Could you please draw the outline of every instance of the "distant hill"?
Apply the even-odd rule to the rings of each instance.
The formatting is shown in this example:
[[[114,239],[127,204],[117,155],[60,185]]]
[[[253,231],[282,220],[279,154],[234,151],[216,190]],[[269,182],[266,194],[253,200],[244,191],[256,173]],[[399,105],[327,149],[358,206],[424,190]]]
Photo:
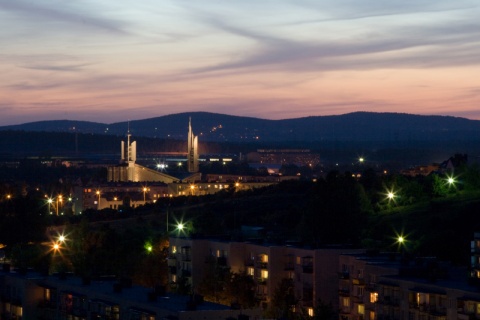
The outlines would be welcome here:
[[[121,136],[125,134],[129,128],[131,133],[137,137],[144,137],[186,140],[188,125],[188,119],[192,118],[192,126],[195,134],[200,136],[200,141],[262,142],[300,141],[304,142],[353,141],[388,141],[395,142],[418,141],[473,141],[480,140],[480,121],[448,116],[426,116],[397,113],[382,113],[358,112],[333,116],[315,116],[302,118],[279,120],[269,120],[256,118],[235,116],[203,112],[192,112],[175,114],[135,121],[106,124],[82,121],[61,120],[34,122],[18,125],[0,127],[0,131],[11,130],[57,132],[71,132],[105,134]]]

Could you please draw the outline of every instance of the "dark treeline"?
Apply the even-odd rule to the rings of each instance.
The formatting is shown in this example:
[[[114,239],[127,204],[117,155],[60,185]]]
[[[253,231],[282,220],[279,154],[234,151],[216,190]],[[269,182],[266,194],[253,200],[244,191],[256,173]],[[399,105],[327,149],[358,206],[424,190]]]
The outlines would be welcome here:
[[[200,136],[199,150],[200,154],[220,154],[245,155],[258,149],[308,149],[313,153],[319,153],[322,163],[327,166],[338,164],[347,165],[356,162],[360,156],[365,158],[371,166],[383,166],[389,168],[403,168],[416,165],[445,161],[450,155],[460,152],[469,154],[472,159],[478,159],[480,155],[480,144],[476,141],[431,141],[413,140],[385,141],[380,140],[376,141],[349,141],[337,140],[270,142],[264,142],[260,140],[255,142],[212,142],[202,141]],[[126,141],[126,135],[117,136],[112,135],[63,132],[33,132],[8,130],[0,132],[0,157],[7,162],[10,158],[16,160],[32,156],[43,159],[62,158],[85,160],[105,158],[112,161],[117,161],[120,156],[120,141]],[[139,157],[155,157],[158,152],[186,152],[186,141],[173,139],[138,137],[134,135],[131,139],[137,141],[137,151]]]

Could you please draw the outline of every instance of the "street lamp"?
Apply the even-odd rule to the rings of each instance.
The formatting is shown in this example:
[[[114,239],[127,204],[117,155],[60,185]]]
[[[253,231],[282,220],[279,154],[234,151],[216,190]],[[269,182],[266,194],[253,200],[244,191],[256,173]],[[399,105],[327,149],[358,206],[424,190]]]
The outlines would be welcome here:
[[[66,240],[65,236],[63,234],[59,236],[58,239],[59,242],[64,243]]]
[[[48,205],[48,210],[49,214],[52,214],[51,209],[51,204],[53,203],[53,199],[49,198],[47,201]]]
[[[145,187],[143,187],[143,191],[144,201],[144,205],[146,202],[146,194],[147,188]]]
[[[446,180],[449,187],[451,186],[455,186],[456,180],[454,177],[455,176],[447,176],[447,180]]]
[[[57,198],[57,216],[59,213],[59,207],[62,206],[63,202],[63,198],[62,195],[58,195]]]
[[[392,187],[392,189],[388,190],[387,188],[385,195],[386,195],[386,198],[390,204],[391,201],[395,202],[395,200],[397,196],[396,192],[395,192]]]
[[[98,197],[97,211],[98,210],[100,210],[100,198],[101,194],[99,189],[98,191],[97,189],[96,194]]]
[[[401,234],[397,234],[397,235],[395,243],[397,244],[399,250],[402,254],[404,253],[407,240],[405,235]]]

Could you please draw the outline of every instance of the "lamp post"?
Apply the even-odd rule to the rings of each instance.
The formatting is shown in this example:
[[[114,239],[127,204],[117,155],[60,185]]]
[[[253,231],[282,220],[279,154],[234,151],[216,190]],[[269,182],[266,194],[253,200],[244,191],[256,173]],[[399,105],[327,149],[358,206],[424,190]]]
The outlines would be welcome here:
[[[53,199],[49,198],[47,201],[48,205],[48,213],[51,214],[52,214],[51,211],[51,204],[53,203]]]
[[[58,216],[59,201],[59,196],[57,196],[56,199],[56,215]]]
[[[146,195],[147,189],[145,186],[143,189],[143,194],[144,206],[146,202]]]
[[[98,197],[97,210],[100,210],[100,194],[101,196],[100,190],[97,190],[96,193]]]
[[[57,200],[57,215],[58,215],[60,207],[62,207],[63,210],[63,197],[62,195],[58,195]],[[60,213],[63,214],[63,212]]]

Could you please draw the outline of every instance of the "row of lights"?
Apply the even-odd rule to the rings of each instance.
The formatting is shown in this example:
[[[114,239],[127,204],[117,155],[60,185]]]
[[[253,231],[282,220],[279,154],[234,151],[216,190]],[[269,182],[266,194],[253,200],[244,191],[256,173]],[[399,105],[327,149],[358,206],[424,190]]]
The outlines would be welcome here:
[[[392,188],[391,190],[387,190],[386,197],[390,203],[390,201],[395,201],[396,196],[397,196],[395,191]],[[453,187],[457,181],[456,180],[453,176],[449,176],[448,178],[447,176],[446,183],[447,183],[449,187]]]

